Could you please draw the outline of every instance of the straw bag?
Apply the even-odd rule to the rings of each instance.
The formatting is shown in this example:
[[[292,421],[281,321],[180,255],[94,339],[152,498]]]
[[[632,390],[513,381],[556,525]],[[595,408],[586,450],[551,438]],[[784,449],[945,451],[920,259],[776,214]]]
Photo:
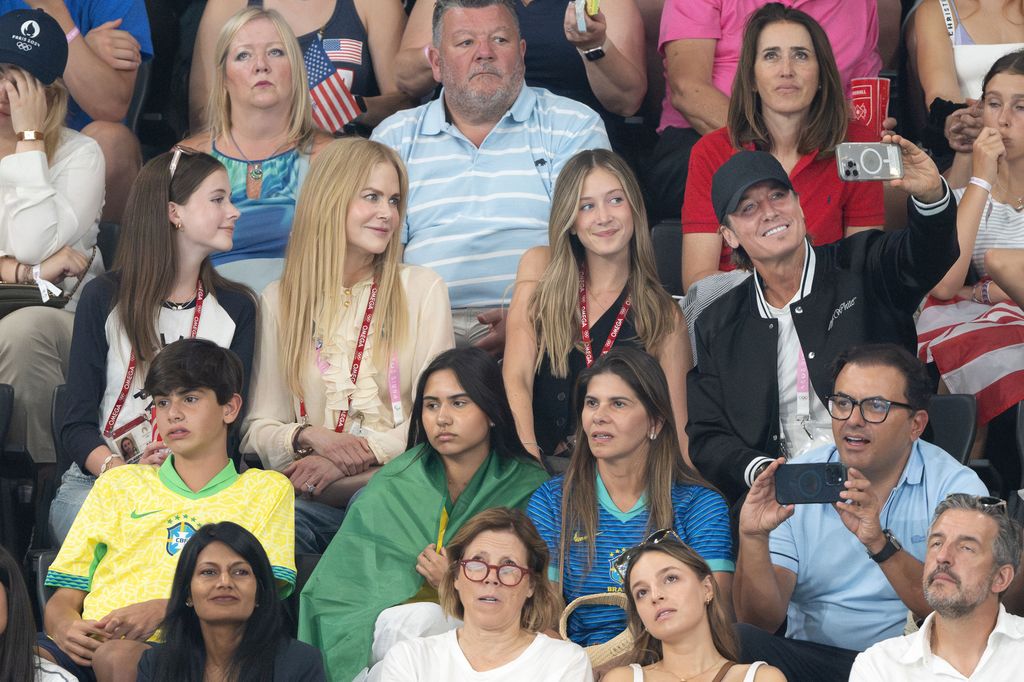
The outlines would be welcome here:
[[[633,637],[628,628],[606,642],[584,648],[594,669],[630,652],[633,645]],[[608,592],[581,596],[575,599],[564,608],[559,624],[559,632],[562,638],[568,640],[567,633],[567,626],[569,617],[579,606],[588,605],[603,605],[616,606],[625,610],[627,603],[627,596],[622,592]]]

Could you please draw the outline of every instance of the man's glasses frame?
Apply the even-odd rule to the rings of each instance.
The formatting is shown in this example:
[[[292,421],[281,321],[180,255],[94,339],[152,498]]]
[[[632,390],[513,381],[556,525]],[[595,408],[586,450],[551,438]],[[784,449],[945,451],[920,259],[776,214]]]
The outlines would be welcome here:
[[[913,411],[917,409],[906,403],[887,399],[881,396],[871,396],[859,400],[843,393],[834,393],[826,397],[826,409],[832,418],[841,421],[845,421],[852,417],[854,408],[859,408],[861,416],[866,423],[882,423],[887,419],[892,407],[901,407]],[[838,400],[849,401],[848,411],[837,408]],[[874,404],[875,408],[870,417],[865,410],[865,404]],[[880,412],[882,417],[877,418]]]

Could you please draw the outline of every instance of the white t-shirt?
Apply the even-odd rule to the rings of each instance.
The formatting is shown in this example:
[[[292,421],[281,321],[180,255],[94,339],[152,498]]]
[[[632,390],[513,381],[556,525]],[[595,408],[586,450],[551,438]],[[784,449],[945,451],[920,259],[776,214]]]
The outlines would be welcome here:
[[[36,676],[32,682],[76,682],[77,678],[65,669],[56,664],[36,656],[35,659],[36,667]]]
[[[572,642],[554,639],[538,633],[534,641],[514,660],[498,668],[484,672],[478,672],[472,668],[459,646],[456,629],[439,635],[403,641],[395,646],[384,659],[381,680],[388,682],[447,682],[454,680],[465,682],[593,682],[593,674],[589,660],[583,649]]]

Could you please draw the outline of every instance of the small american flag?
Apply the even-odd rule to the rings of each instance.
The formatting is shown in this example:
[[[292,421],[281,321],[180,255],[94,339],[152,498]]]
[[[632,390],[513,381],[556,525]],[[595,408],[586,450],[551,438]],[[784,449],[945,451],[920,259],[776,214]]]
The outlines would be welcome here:
[[[331,38],[322,40],[323,47],[329,59],[333,62],[343,62],[357,64],[362,64],[362,49],[363,45],[362,41],[350,39],[342,39]]]
[[[360,108],[341,75],[330,61],[320,41],[313,41],[304,51],[304,60],[311,84],[310,91],[313,102],[313,119],[317,126],[331,133],[337,132],[361,113]]]

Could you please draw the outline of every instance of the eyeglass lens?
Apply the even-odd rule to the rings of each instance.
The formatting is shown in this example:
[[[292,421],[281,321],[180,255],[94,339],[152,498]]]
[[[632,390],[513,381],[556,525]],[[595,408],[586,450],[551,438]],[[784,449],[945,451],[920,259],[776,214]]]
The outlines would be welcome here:
[[[516,565],[504,565],[494,566],[478,560],[470,560],[462,562],[465,577],[474,582],[483,582],[493,568],[496,572],[498,580],[503,586],[514,587],[522,581],[524,574],[523,569]]]

